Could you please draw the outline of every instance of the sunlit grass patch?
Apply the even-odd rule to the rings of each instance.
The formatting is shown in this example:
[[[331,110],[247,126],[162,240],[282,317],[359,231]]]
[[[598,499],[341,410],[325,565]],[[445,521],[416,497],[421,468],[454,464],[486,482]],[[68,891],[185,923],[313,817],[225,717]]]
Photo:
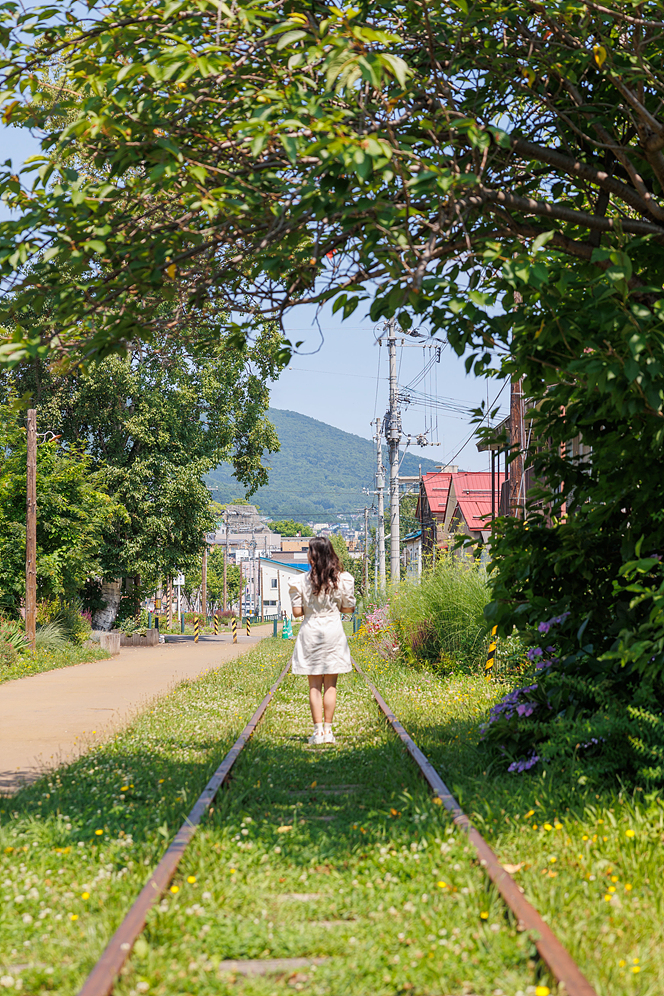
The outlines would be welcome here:
[[[0,665],[0,683],[26,677],[51,670],[108,658],[112,655],[100,648],[88,648],[72,644],[68,644],[61,648],[52,650],[38,649],[35,654],[20,654],[14,663]]]

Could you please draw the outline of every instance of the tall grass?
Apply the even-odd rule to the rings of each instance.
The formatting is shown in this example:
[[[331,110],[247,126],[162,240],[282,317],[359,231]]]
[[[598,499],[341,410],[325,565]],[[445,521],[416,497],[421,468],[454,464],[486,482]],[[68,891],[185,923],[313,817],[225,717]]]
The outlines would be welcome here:
[[[489,600],[489,589],[485,569],[474,562],[461,561],[451,555],[442,559],[434,569],[423,573],[420,583],[404,582],[395,590],[390,607],[391,616],[397,630],[401,647],[407,659],[431,668],[447,671],[476,669],[484,663],[488,631],[483,614],[484,607]]]

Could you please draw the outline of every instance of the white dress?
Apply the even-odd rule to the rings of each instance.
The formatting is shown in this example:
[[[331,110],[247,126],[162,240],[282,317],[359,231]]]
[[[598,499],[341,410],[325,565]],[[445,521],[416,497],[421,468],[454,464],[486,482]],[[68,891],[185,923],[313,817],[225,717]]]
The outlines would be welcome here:
[[[290,598],[293,608],[304,608],[304,618],[297,637],[292,658],[292,673],[302,675],[317,675],[344,673],[352,671],[352,663],[347,639],[341,621],[341,608],[350,609],[355,608],[354,579],[350,573],[342,572],[339,576],[337,589],[314,595],[309,573],[289,583]]]

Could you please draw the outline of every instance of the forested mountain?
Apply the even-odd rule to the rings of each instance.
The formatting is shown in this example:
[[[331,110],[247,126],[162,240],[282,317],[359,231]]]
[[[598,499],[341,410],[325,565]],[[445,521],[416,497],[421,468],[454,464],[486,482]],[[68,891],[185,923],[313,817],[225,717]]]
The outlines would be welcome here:
[[[295,412],[270,408],[267,414],[276,427],[281,445],[279,453],[265,455],[263,463],[271,468],[269,485],[258,490],[251,500],[258,505],[262,513],[279,518],[302,517],[322,521],[333,518],[335,514],[347,514],[361,510],[367,502],[371,504],[372,498],[361,493],[363,488],[374,489],[375,447],[371,441]],[[212,489],[217,489],[214,497],[222,503],[245,495],[244,488],[233,478],[231,464],[222,464],[208,475],[207,482]],[[406,454],[401,465],[401,475],[417,475],[421,464],[423,473],[435,469],[434,461]],[[387,465],[387,453],[384,447],[383,462]]]

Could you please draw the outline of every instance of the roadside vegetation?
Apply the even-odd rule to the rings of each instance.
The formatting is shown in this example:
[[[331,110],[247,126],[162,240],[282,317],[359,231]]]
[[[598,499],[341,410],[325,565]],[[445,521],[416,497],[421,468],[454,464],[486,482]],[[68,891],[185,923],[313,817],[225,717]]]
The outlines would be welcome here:
[[[106,658],[110,655],[99,647],[87,643],[91,628],[88,615],[81,611],[80,602],[45,601],[39,605],[37,614],[36,651],[32,652],[26,637],[22,621],[0,617],[0,683],[63,667]]]

